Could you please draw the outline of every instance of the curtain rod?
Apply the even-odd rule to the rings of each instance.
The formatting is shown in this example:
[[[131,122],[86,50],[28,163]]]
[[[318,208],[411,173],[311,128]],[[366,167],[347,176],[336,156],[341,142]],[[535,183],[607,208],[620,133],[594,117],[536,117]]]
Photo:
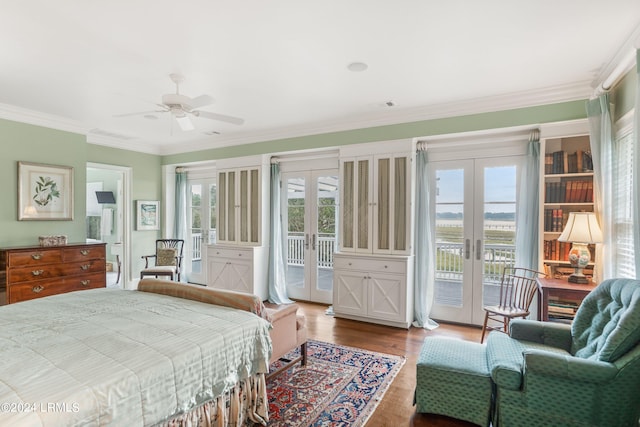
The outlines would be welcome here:
[[[330,153],[310,153],[306,155],[290,156],[273,156],[269,159],[271,164],[285,162],[296,161],[313,160],[327,158],[338,158],[338,152],[332,152]]]

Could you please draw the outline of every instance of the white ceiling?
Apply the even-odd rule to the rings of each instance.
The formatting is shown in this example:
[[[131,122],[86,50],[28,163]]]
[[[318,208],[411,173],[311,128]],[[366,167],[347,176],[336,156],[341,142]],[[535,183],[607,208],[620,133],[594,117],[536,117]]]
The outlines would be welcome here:
[[[304,0],[109,0],[3,0],[0,18],[0,105],[0,117],[57,122],[52,127],[77,127],[87,132],[89,141],[162,154],[389,123],[397,123],[527,103],[534,104],[584,98],[593,92],[592,84],[610,70],[624,45],[637,36],[640,20],[640,0],[395,0],[328,0],[311,2]],[[113,115],[154,109],[163,94],[176,90],[168,75],[176,71],[186,77],[180,93],[193,97],[208,93],[217,101],[203,110],[245,118],[242,127],[196,117],[194,131],[182,132],[166,112],[155,121],[139,116],[117,118]],[[364,72],[349,72],[348,63],[362,61],[370,67]],[[385,101],[393,101],[397,106],[384,108]]]

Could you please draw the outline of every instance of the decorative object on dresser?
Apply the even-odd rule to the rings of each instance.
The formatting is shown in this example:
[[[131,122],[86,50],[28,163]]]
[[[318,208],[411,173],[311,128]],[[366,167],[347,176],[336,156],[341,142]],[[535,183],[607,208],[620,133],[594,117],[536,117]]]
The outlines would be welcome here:
[[[18,220],[73,220],[73,167],[32,163],[19,161],[18,166]]]
[[[140,280],[147,276],[151,276],[155,277],[164,276],[168,277],[172,280],[180,281],[183,254],[184,240],[180,239],[157,239],[155,253],[152,255],[143,255],[142,257],[145,261],[145,267],[140,273]],[[150,267],[149,262],[150,258],[154,260],[154,265]]]
[[[591,260],[591,253],[588,244],[601,243],[603,240],[602,232],[598,224],[595,213],[591,212],[570,212],[567,222],[562,234],[558,237],[558,241],[563,242],[571,242],[573,244],[568,257],[570,265],[575,269],[574,273],[567,278],[569,282],[574,283],[587,284],[590,280],[582,273]]]
[[[30,246],[7,248],[0,248],[0,283],[6,287],[6,304],[63,293],[106,286],[106,272],[105,249],[106,244],[102,243],[88,244],[82,243],[72,244],[61,246]]]

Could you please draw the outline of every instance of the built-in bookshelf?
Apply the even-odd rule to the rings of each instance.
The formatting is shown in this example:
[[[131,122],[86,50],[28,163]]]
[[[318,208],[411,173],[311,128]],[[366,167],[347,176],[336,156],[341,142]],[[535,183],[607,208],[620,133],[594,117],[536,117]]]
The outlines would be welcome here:
[[[542,264],[545,273],[554,278],[566,278],[575,271],[568,263],[568,255],[572,242],[561,242],[557,240],[565,226],[570,212],[593,211],[594,207],[593,190],[593,164],[588,135],[574,136],[544,139],[542,144],[544,159],[542,174],[541,219],[541,240],[540,245]],[[594,249],[592,246],[592,263],[584,272],[587,276],[592,276],[595,259]],[[555,308],[560,312],[567,312],[572,308],[561,302]]]

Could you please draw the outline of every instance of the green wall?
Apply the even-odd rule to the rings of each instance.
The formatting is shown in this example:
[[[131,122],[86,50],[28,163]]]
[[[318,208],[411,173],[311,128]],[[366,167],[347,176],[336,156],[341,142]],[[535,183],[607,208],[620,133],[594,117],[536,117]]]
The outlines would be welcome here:
[[[162,164],[184,164],[197,161],[237,157],[249,155],[275,153],[316,148],[333,147],[352,144],[428,136],[508,127],[541,123],[571,120],[585,118],[585,100],[576,101],[493,112],[383,126],[268,141],[238,146],[232,146],[166,156],[162,158]]]
[[[612,95],[610,99],[615,105],[614,114],[614,121],[617,121],[634,108],[635,103],[637,79],[636,74],[636,69],[635,67],[626,74],[616,86],[612,92]]]
[[[38,244],[39,235],[66,234],[70,242],[84,242],[86,237],[86,168],[88,162],[128,167],[132,168],[132,199],[161,200],[162,193],[160,156],[88,144],[84,135],[47,128],[39,126],[0,119],[0,181],[4,184],[0,194],[2,198],[0,205],[0,247]],[[18,221],[17,209],[18,161],[70,166],[74,168],[74,215],[72,221]],[[156,238],[160,236],[160,231],[134,231],[132,233],[132,260],[133,278],[142,266],[141,255],[153,253]],[[135,202],[129,208],[135,225]]]
[[[2,203],[0,203],[0,246],[30,245],[37,244],[39,235],[66,234],[70,242],[85,241],[85,204],[86,148],[85,137],[81,135],[0,119],[0,180],[3,184],[2,195]],[[74,177],[74,212],[72,221],[18,221],[17,204],[18,172],[18,161],[24,161],[47,164],[69,166],[73,167]]]

